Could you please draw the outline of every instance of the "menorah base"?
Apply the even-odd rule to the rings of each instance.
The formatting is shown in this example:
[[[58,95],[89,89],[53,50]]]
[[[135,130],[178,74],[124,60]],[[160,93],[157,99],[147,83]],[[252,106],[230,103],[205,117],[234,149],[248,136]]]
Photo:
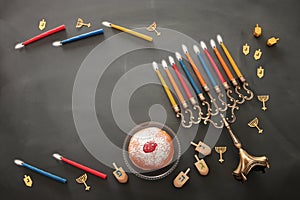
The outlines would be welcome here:
[[[263,172],[266,167],[270,169],[270,165],[266,156],[263,156],[257,157],[249,155],[246,151],[241,148],[239,148],[240,161],[238,166],[233,172],[233,176],[238,180],[243,182],[247,180],[247,177],[246,177],[251,170],[255,167],[257,167],[263,170]]]

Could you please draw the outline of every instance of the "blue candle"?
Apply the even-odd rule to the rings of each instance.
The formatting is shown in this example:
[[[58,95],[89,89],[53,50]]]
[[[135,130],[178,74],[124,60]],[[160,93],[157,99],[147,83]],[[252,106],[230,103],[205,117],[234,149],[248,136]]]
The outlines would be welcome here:
[[[201,91],[200,90],[194,81],[190,73],[187,68],[183,62],[181,55],[177,52],[175,53],[176,55],[176,57],[185,73],[188,79],[197,95],[201,94]]]
[[[26,163],[20,160],[15,160],[14,163],[20,166],[22,166],[31,170],[38,173],[50,178],[57,181],[62,183],[66,183],[67,181],[67,179],[63,178],[60,177],[45,171],[33,166]]]
[[[68,43],[83,39],[93,36],[97,35],[102,34],[104,33],[103,29],[99,29],[97,30],[96,30],[86,33],[72,37],[64,40],[60,41],[53,42],[52,46],[60,46],[65,44]]]
[[[213,86],[213,87],[217,86],[217,84],[211,73],[206,64],[202,56],[201,56],[199,48],[195,45],[193,47],[195,52],[197,55],[203,67],[211,82]]]

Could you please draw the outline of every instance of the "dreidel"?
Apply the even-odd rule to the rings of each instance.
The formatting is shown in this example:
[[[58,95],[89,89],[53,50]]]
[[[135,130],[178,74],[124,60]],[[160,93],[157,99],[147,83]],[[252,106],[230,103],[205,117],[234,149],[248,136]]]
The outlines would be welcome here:
[[[253,35],[256,37],[260,37],[262,33],[262,29],[257,23],[256,26],[254,29]]]
[[[189,167],[186,171],[186,172],[181,171],[173,181],[173,185],[177,188],[179,188],[183,187],[184,184],[188,181],[189,177],[186,175],[189,173],[190,169]]]
[[[126,183],[128,180],[128,176],[125,172],[122,167],[117,167],[117,166],[114,162],[113,164],[114,168],[116,169],[113,173],[113,174],[118,181],[118,182],[122,183]]]
[[[277,43],[279,39],[279,38],[272,37],[267,40],[267,44],[268,46],[272,46],[276,44],[277,44]]]
[[[254,58],[255,60],[259,60],[261,58],[262,54],[261,49],[257,49],[254,54]]]
[[[24,176],[23,180],[26,186],[28,187],[32,187],[33,182],[32,181],[30,176],[24,175]]]
[[[198,171],[201,175],[206,176],[208,174],[209,170],[208,165],[207,167],[206,163],[204,159],[198,159],[200,158],[196,155],[194,155],[194,156],[197,161],[197,162],[194,163],[194,164]]]
[[[211,148],[207,145],[201,141],[200,140],[198,144],[197,144],[193,142],[190,143],[194,146],[195,146],[195,150],[202,154],[202,155],[206,156],[210,154],[211,154]]]
[[[250,51],[250,46],[246,43],[247,44],[243,45],[243,51],[244,55],[248,55]]]

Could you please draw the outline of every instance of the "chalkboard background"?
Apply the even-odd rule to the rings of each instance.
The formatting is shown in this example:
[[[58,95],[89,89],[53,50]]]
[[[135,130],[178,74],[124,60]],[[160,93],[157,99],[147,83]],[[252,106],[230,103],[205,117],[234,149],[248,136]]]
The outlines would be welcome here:
[[[161,0],[115,1],[88,0],[58,1],[26,1],[14,0],[10,1],[0,0],[0,7],[0,111],[1,115],[0,124],[0,193],[2,199],[150,199],[158,198],[165,199],[222,199],[271,199],[290,198],[297,195],[300,162],[299,144],[300,140],[298,119],[299,103],[299,80],[300,70],[298,63],[300,26],[298,22],[300,3],[295,0],[278,1],[272,0],[256,1],[240,1],[236,0],[218,1],[214,0],[182,1]],[[255,98],[241,107],[237,114],[238,120],[233,126],[247,150],[255,155],[267,155],[272,167],[264,174],[259,172],[250,174],[248,181],[243,184],[233,179],[231,173],[238,163],[237,154],[225,129],[217,145],[226,144],[228,150],[224,155],[226,161],[222,165],[218,163],[218,156],[215,152],[206,159],[212,171],[207,177],[201,177],[192,165],[194,151],[191,147],[182,157],[178,168],[169,176],[164,179],[153,182],[142,180],[129,173],[129,182],[125,185],[119,185],[112,175],[112,169],[102,164],[87,151],[77,134],[72,115],[72,90],[77,71],[85,58],[98,44],[120,32],[106,28],[101,25],[103,19],[132,28],[144,27],[156,21],[159,27],[175,30],[184,33],[197,41],[202,40],[207,41],[220,32],[226,39],[226,43],[237,62],[255,94],[270,94],[270,99],[267,103],[268,111],[262,111],[260,102]],[[132,117],[138,123],[149,120],[147,108],[152,104],[153,99],[144,97],[145,108],[135,107],[134,100],[139,99],[140,105],[146,91],[151,91],[151,96],[164,106],[168,113],[168,125],[175,130],[178,126],[178,121],[174,116],[161,87],[151,85],[140,88],[133,96],[131,105]],[[106,82],[98,86],[102,93],[97,95],[97,112],[100,121],[108,132],[111,139],[120,146],[124,134],[113,121],[109,110],[111,89],[116,80],[105,77]],[[88,183],[92,188],[90,192],[85,192],[83,186],[76,183],[75,178],[82,174],[82,171],[54,160],[50,155],[54,152],[58,152],[84,164],[108,174],[108,180],[102,180],[89,174]],[[105,34],[58,48],[51,47],[52,42],[82,33],[93,29],[84,28],[77,30],[75,24],[78,17],[92,23],[92,28],[105,28]],[[153,60],[160,60],[169,54],[159,54],[154,51],[141,50],[136,56],[130,55],[130,62],[125,57],[113,63],[107,76],[120,73],[117,66],[127,64],[128,70],[135,67],[136,63],[149,63]],[[64,23],[68,30],[59,33],[32,44],[21,51],[14,50],[15,44],[40,33],[38,23],[44,17],[47,22],[46,30]],[[29,163],[65,177],[69,180],[68,184],[61,184],[17,166],[12,162],[16,157]],[[172,181],[178,172],[192,166],[191,179],[181,190],[172,187]],[[241,52],[242,45],[247,42],[251,46],[252,55],[256,48],[261,48],[263,55],[261,61],[254,61],[251,54],[246,57]],[[247,123],[256,116],[260,119],[259,124],[265,131],[259,136],[255,129],[247,127]],[[251,35],[256,22],[263,27],[263,36],[257,39]],[[272,36],[280,37],[279,45],[269,48],[265,44],[267,39]],[[29,174],[34,180],[33,188],[27,188],[22,181],[24,174]],[[265,77],[261,79],[256,78],[256,68],[261,64],[265,69]],[[203,138],[206,128],[202,124],[195,140]],[[109,94],[105,98],[100,94]],[[155,33],[148,33],[154,37]],[[109,154],[109,150],[102,153]]]

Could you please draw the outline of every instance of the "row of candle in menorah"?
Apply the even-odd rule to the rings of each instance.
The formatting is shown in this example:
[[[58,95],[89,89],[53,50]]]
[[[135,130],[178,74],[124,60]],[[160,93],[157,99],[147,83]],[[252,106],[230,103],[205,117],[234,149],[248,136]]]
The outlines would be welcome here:
[[[178,52],[174,53],[188,80],[201,102],[200,106],[197,102],[195,97],[193,97],[182,76],[178,69],[173,57],[169,56],[169,61],[188,99],[185,99],[169,69],[166,61],[162,60],[162,65],[176,94],[187,117],[184,117],[184,114],[180,112],[179,104],[177,104],[165,81],[160,73],[157,63],[153,63],[154,70],[156,71],[168,96],[173,108],[177,115],[177,117],[181,117],[181,124],[186,128],[190,127],[194,124],[198,124],[202,119],[206,125],[209,121],[216,127],[221,129],[224,125],[223,120],[218,121],[214,121],[210,118],[219,114],[219,112],[225,112],[230,109],[231,118],[225,118],[229,123],[233,123],[236,119],[234,111],[239,109],[238,104],[243,104],[247,100],[251,100],[253,97],[253,92],[247,88],[248,84],[235,63],[222,41],[221,37],[218,35],[218,41],[224,51],[224,52],[243,85],[241,87],[238,83],[238,82],[233,76],[224,60],[216,47],[215,42],[211,39],[211,45],[215,53],[235,90],[231,90],[230,86],[221,73],[216,63],[215,63],[204,42],[201,42],[201,46],[211,65],[213,70],[216,74],[222,84],[223,88],[226,90],[226,94],[229,99],[229,103],[226,102],[226,99],[222,92],[220,87],[217,83],[212,74],[213,73],[208,67],[208,65],[203,58],[198,47],[194,44],[193,48],[201,63],[218,97],[218,102],[211,93],[210,89],[204,79],[199,70],[188,51],[186,46],[182,44],[183,51],[198,80],[204,91],[210,99],[207,101],[204,94],[197,85],[191,74],[184,63],[181,55]],[[196,118],[189,107],[188,102],[190,102],[194,110],[198,111]],[[242,94],[241,88],[242,88],[246,91]],[[202,111],[201,106],[205,108],[205,112]],[[236,93],[236,98],[231,94]]]

